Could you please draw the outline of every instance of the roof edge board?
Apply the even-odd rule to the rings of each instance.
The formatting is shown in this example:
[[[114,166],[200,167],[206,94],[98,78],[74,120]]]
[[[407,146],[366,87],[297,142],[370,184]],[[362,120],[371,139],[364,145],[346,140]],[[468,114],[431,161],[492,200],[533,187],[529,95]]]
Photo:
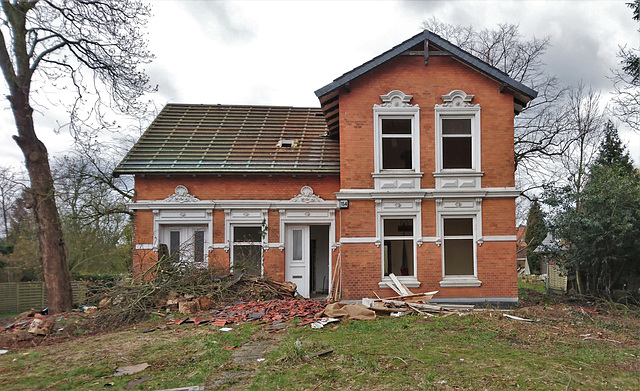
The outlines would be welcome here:
[[[422,32],[412,37],[398,45],[366,62],[334,80],[334,81],[315,91],[315,95],[320,99],[326,95],[334,91],[344,84],[370,71],[380,65],[403,53],[422,41],[427,40],[432,44],[442,50],[450,53],[456,58],[470,66],[489,76],[507,84],[513,89],[532,100],[537,96],[537,92],[523,84],[511,78],[505,73],[474,56],[434,33],[424,29]]]

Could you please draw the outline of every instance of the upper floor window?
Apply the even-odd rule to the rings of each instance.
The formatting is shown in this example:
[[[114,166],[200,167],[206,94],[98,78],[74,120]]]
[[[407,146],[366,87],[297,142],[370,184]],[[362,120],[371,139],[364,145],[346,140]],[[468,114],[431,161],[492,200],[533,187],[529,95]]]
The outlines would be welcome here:
[[[440,172],[450,170],[480,171],[480,105],[471,105],[472,95],[468,95],[462,91],[455,90],[442,97],[444,104],[435,106],[436,120],[436,160],[437,164],[436,171]]]
[[[374,105],[374,129],[375,139],[374,143],[375,155],[375,173],[381,172],[417,171],[419,167],[419,106],[408,104],[412,100],[412,95],[407,95],[400,91],[395,90],[380,96],[383,103],[379,105]]]

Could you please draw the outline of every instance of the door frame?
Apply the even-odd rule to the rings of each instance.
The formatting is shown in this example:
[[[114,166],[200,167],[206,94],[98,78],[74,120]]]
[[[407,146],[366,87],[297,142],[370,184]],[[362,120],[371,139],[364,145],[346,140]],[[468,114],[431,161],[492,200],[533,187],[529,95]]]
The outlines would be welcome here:
[[[286,241],[287,230],[287,226],[298,226],[325,225],[329,226],[328,239],[329,245],[328,258],[328,286],[331,286],[333,275],[333,253],[339,245],[335,239],[335,209],[329,209],[323,205],[317,208],[313,208],[310,204],[303,207],[284,209],[280,210],[280,242],[279,247],[281,251],[286,251],[289,245]],[[288,266],[286,254],[284,263],[285,271],[285,277]]]

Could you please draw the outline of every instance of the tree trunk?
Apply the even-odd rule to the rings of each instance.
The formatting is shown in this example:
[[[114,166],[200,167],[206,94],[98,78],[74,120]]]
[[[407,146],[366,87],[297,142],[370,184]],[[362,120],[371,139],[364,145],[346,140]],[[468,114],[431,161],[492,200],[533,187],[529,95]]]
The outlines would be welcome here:
[[[30,179],[30,192],[31,200],[30,205],[34,212],[38,234],[40,254],[48,303],[49,313],[57,313],[71,310],[73,304],[72,291],[60,216],[55,201],[55,190],[48,159],[47,147],[36,137],[32,115],[32,110],[26,96],[20,93],[14,93],[9,98],[19,134],[14,139],[24,154],[26,166]]]

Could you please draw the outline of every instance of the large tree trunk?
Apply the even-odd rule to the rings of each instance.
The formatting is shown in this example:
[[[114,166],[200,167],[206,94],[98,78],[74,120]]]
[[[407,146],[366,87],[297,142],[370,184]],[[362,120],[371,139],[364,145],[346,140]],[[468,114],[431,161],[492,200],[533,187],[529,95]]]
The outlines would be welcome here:
[[[72,291],[60,216],[55,201],[55,190],[48,159],[47,147],[36,137],[31,108],[25,94],[17,93],[9,96],[18,131],[18,135],[14,139],[23,152],[30,179],[31,208],[33,208],[37,227],[40,253],[48,304],[49,313],[57,313],[71,310],[73,304]]]

